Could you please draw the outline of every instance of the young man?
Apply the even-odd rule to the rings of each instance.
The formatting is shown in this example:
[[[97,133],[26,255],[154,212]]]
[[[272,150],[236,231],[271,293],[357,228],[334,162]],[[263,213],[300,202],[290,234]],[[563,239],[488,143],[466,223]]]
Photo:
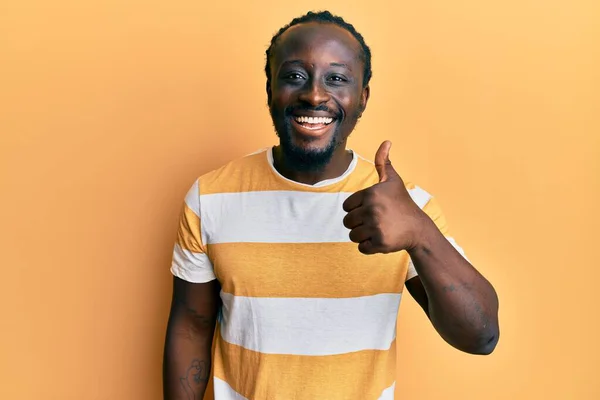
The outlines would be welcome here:
[[[174,291],[165,349],[164,388],[165,399],[202,399],[213,366],[215,399],[390,399],[394,398],[396,318],[404,285],[423,308],[437,331],[451,346],[473,354],[490,354],[498,341],[498,299],[492,285],[471,265],[449,233],[442,212],[434,198],[416,185],[404,182],[389,162],[390,141],[382,143],[372,164],[346,148],[346,142],[368,103],[371,72],[370,51],[359,32],[340,18],[324,12],[310,13],[291,22],[275,35],[267,52],[266,87],[269,108],[280,144],[234,161],[197,179],[186,197],[173,257]],[[215,353],[210,361],[214,333]]]

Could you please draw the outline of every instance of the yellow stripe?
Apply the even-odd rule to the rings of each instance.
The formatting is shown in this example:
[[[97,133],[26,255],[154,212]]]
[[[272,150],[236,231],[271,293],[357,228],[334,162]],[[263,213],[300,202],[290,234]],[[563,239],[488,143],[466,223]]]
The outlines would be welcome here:
[[[339,355],[325,356],[299,356],[276,354],[265,354],[248,350],[223,341],[217,328],[214,365],[214,375],[228,383],[236,392],[249,399],[319,399],[336,400],[359,399],[377,399],[385,388],[391,386],[395,379],[396,350],[395,349],[395,340],[389,350],[368,350]]]
[[[201,195],[255,191],[290,190],[329,193],[346,192],[353,193],[373,185],[379,181],[374,165],[358,157],[356,168],[351,175],[352,179],[344,179],[339,182],[323,187],[311,187],[295,183],[284,179],[273,171],[269,163],[265,151],[232,161],[220,168],[201,176],[199,184]]]
[[[405,251],[388,254],[362,255],[354,242],[342,243],[233,243],[211,244],[207,246],[208,255],[213,263],[216,275],[222,285],[223,291],[238,296],[263,297],[312,297],[335,298],[364,296],[382,293],[402,293],[409,257]]]
[[[197,253],[204,253],[205,251],[201,237],[201,224],[200,219],[184,202],[179,221],[179,226],[177,236],[177,242],[181,248]]]

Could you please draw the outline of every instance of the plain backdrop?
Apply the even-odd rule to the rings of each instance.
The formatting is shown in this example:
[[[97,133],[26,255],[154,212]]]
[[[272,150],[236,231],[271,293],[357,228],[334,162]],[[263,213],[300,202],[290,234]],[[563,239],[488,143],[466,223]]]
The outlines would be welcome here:
[[[371,160],[382,140],[392,140],[391,160],[403,177],[424,187],[439,199],[453,231],[472,261],[496,287],[500,298],[501,339],[495,352],[487,358],[462,354],[442,341],[410,296],[405,297],[400,313],[397,391],[400,399],[599,399],[600,329],[598,240],[600,188],[600,3],[596,1],[521,0],[497,1],[308,1],[295,3],[260,0],[250,2],[174,0],[170,1],[0,0],[0,398],[13,400],[54,399],[161,399],[162,350],[171,292],[170,259],[180,205],[194,178],[231,160],[277,142],[265,102],[264,52],[273,34],[292,18],[312,9],[331,9],[355,25],[373,49],[373,77],[370,103],[348,145]]]

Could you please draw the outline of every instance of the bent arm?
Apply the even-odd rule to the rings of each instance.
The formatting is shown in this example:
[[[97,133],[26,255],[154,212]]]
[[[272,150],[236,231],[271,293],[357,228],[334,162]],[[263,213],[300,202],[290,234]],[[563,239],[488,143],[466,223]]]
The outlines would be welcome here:
[[[172,304],[168,324],[164,351],[163,372],[163,391],[165,400],[202,400],[210,375],[212,342],[217,316],[220,308],[219,287],[218,281],[214,280],[207,283],[190,283],[174,276]]]
[[[435,328],[445,341],[461,351],[473,354],[489,354],[494,350],[499,338],[498,309],[498,297],[493,287],[452,245],[429,218],[425,216],[420,243],[408,252],[419,276],[406,281],[407,289],[425,311]]]

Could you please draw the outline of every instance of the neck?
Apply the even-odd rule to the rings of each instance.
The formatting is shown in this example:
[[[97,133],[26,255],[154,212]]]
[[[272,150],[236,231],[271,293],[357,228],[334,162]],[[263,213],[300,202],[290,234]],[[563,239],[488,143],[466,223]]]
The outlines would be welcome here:
[[[312,185],[322,181],[339,177],[347,170],[352,160],[352,153],[346,150],[345,143],[335,150],[329,162],[322,170],[316,171],[297,171],[290,167],[286,162],[284,153],[280,145],[273,148],[274,167],[281,175],[296,182]]]

